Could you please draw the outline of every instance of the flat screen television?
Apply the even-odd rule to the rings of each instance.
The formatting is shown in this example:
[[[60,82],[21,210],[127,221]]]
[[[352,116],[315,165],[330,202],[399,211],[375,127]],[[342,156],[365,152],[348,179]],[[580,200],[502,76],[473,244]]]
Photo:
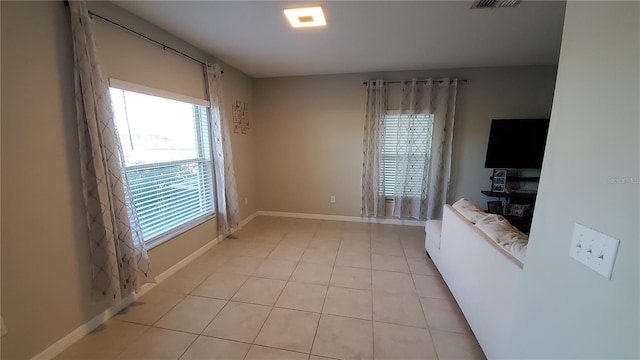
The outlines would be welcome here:
[[[541,168],[549,125],[549,119],[494,119],[492,121],[485,163],[485,168],[508,168],[537,169]]]

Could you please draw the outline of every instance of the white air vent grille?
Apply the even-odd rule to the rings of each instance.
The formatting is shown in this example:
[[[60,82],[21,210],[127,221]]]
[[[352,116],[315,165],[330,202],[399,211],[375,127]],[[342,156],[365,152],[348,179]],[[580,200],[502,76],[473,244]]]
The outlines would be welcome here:
[[[497,1],[498,0],[478,0],[480,1],[476,1],[472,6],[472,8],[490,8],[494,7]]]
[[[516,6],[519,1],[520,0],[504,0],[500,1],[497,1],[495,6],[498,7],[511,7]]]
[[[499,7],[511,7],[516,6],[519,2],[521,0],[479,0],[474,2],[471,8],[474,9],[490,8]]]

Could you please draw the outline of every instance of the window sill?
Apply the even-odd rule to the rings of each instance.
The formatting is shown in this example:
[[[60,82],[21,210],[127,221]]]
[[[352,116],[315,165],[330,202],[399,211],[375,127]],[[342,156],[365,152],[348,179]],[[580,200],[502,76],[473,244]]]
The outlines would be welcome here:
[[[196,227],[216,217],[215,212],[214,214],[206,215],[192,220],[169,231],[145,242],[145,249],[148,251]]]

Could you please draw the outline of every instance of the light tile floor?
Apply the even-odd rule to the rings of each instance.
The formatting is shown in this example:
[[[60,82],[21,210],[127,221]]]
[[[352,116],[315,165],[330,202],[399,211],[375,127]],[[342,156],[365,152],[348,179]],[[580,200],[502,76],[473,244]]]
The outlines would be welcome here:
[[[112,319],[62,353],[58,359],[369,359],[485,359],[483,354],[465,319],[435,267],[424,252],[424,228],[416,227],[269,217],[259,217],[235,234],[236,239],[225,240],[162,283]]]

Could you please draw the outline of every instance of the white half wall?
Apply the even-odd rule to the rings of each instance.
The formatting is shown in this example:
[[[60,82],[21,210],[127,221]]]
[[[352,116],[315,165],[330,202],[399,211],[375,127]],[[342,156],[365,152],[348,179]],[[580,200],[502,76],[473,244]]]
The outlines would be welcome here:
[[[567,5],[563,38],[549,134],[525,267],[522,297],[516,313],[510,358],[611,359],[640,358],[639,310],[640,304],[639,290],[640,146],[640,77],[640,2],[579,2],[569,1]],[[609,280],[569,257],[569,249],[575,222],[621,240],[612,276]]]

